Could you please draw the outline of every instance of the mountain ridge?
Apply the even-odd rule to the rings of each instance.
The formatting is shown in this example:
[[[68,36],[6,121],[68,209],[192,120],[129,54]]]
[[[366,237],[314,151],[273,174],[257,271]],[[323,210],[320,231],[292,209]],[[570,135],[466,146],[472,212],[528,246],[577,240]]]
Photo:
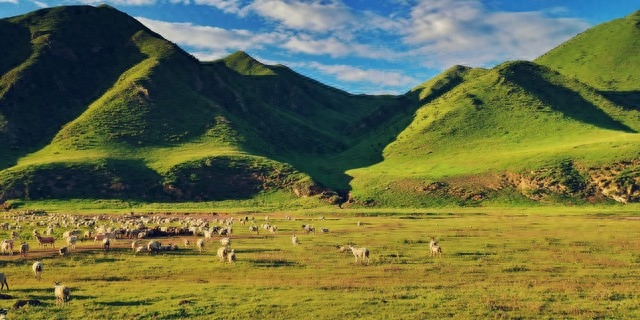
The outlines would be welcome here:
[[[454,66],[402,95],[354,95],[318,82],[281,65],[265,65],[241,50],[216,61],[202,62],[117,9],[107,6],[70,6],[39,10],[25,15],[0,20],[0,44],[7,44],[9,53],[0,58],[0,142],[9,147],[0,152],[0,200],[18,199],[127,198],[148,201],[216,201],[282,193],[345,205],[412,206],[468,205],[552,202],[640,202],[640,181],[629,173],[637,170],[640,118],[635,81],[629,70],[607,74],[617,85],[604,85],[588,75],[596,71],[581,63],[570,64],[566,60],[586,42],[603,41],[599,35],[620,29],[632,48],[639,39],[631,22],[639,12],[591,29],[533,61],[508,61],[490,69]],[[624,55],[611,61],[600,51],[589,53],[590,61],[619,64]],[[635,56],[622,64],[631,64]]]

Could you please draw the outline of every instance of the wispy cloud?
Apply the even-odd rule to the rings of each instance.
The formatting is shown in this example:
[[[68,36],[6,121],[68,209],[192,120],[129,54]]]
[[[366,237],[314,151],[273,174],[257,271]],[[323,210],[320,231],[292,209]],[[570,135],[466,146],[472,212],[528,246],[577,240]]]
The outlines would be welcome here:
[[[412,47],[413,54],[428,57],[423,64],[433,67],[445,67],[453,64],[484,65],[506,60],[534,58],[588,27],[586,22],[577,19],[549,17],[545,12],[491,12],[479,0],[422,0],[414,6],[411,12],[406,31],[402,38],[403,42]]]
[[[395,87],[403,87],[416,85],[419,81],[412,77],[407,76],[400,72],[371,69],[364,69],[355,67],[348,65],[328,65],[315,62],[303,65],[306,67],[314,69],[324,74],[333,76],[340,81],[351,82],[370,83],[378,86]]]
[[[195,25],[191,23],[174,23],[149,19],[141,17],[135,18],[148,27],[169,40],[183,46],[187,46],[196,49],[192,53],[197,57],[201,59],[205,57],[209,60],[212,58],[219,58],[230,52],[238,50],[258,49],[267,44],[271,44],[282,41],[284,35],[277,33],[256,34],[248,30],[229,30],[215,27]]]
[[[255,0],[250,6],[251,10],[262,17],[276,21],[285,27],[292,29],[322,32],[333,30],[342,29],[349,25],[354,18],[350,11],[349,7],[338,1],[323,2],[319,1],[291,1]]]
[[[113,5],[120,6],[147,6],[154,5],[158,2],[155,0],[108,0],[110,1],[105,1],[107,2]],[[106,2],[103,0],[80,0],[77,2],[90,5],[97,5],[105,3]]]

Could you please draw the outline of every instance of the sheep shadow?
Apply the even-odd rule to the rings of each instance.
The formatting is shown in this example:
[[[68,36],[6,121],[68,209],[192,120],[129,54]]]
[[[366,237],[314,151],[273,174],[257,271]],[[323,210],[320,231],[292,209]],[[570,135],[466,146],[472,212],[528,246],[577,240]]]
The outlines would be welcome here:
[[[296,262],[289,261],[277,259],[251,259],[247,261],[256,267],[271,268],[291,267],[296,266],[299,264]]]

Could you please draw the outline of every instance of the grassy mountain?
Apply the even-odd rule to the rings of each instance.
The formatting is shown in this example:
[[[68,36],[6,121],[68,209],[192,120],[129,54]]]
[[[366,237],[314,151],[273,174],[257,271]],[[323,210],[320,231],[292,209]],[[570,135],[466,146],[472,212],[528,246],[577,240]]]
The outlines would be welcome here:
[[[401,96],[352,95],[303,76],[282,65],[265,65],[241,51],[213,62],[201,62],[126,15],[110,7],[71,6],[39,10],[26,15],[0,20],[0,46],[8,52],[0,57],[0,142],[7,147],[0,150],[0,200],[19,198],[126,198],[159,201],[187,201],[249,199],[258,195],[282,192],[299,196],[319,195],[334,203],[398,206],[498,203],[541,201],[639,201],[638,151],[640,124],[635,73],[610,69],[600,75],[588,62],[576,62],[572,55],[589,47],[589,42],[616,41],[601,34],[620,33],[630,46],[608,46],[621,60],[637,41],[637,14],[592,28],[533,62],[520,61],[506,62],[490,70],[455,66]],[[597,51],[581,53],[592,61],[606,59]]]

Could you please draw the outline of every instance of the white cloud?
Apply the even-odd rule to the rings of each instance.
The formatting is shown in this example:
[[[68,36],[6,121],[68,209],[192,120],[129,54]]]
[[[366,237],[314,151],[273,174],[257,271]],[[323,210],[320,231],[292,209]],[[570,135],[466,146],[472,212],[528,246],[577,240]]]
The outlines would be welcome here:
[[[194,3],[200,5],[205,5],[214,7],[226,13],[230,13],[239,14],[242,12],[243,5],[242,1],[238,0],[193,0]],[[190,0],[183,0],[186,1]]]
[[[325,2],[317,1],[265,0],[255,0],[250,6],[250,10],[265,18],[277,21],[287,28],[298,30],[307,30],[321,32],[342,29],[351,23],[354,19],[348,7],[338,1]]]
[[[150,6],[155,4],[158,2],[155,0],[111,0],[107,1],[103,0],[80,0],[77,2],[90,5],[99,5],[104,3],[107,2],[110,4],[118,6]]]
[[[18,4],[19,0],[0,0],[0,3],[5,3]]]
[[[445,67],[455,64],[464,64],[476,66],[516,59],[530,60],[547,51],[588,27],[587,23],[577,19],[549,17],[545,12],[532,11],[528,12],[490,12],[479,0],[422,0],[412,9],[406,32],[403,39],[404,43],[415,48],[411,51],[416,55],[427,57],[423,64],[432,67]],[[556,7],[553,12],[559,12]]]
[[[393,87],[405,87],[412,86],[420,82],[416,79],[405,75],[400,72],[370,69],[363,69],[347,65],[329,65],[313,62],[305,65],[305,66],[316,70],[324,74],[333,76],[340,81],[349,82],[369,83],[377,85]]]
[[[137,17],[136,19],[154,31],[160,34],[167,39],[182,46],[187,46],[197,49],[193,54],[197,57],[220,58],[230,51],[243,50],[247,50],[253,48],[260,48],[265,45],[280,41],[284,36],[278,33],[264,34],[255,34],[247,30],[229,30],[216,27],[194,25],[190,23],[174,23],[149,19],[141,17]],[[214,56],[220,53],[222,56]]]
[[[290,37],[286,42],[282,44],[282,47],[292,52],[303,53],[313,55],[328,55],[335,58],[339,57],[354,56],[371,59],[392,60],[399,58],[402,54],[394,51],[384,46],[373,46],[359,43],[354,40],[351,41],[343,40],[333,37],[318,39],[310,35],[302,34]]]

